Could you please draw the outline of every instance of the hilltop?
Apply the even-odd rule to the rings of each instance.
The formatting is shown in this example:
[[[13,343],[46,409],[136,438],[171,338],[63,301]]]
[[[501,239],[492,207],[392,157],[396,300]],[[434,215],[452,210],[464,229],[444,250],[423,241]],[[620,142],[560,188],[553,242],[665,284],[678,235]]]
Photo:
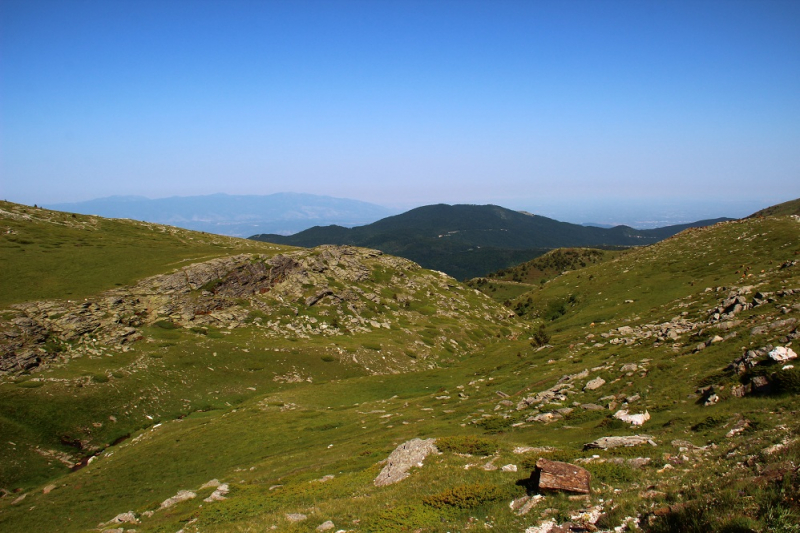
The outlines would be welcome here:
[[[466,279],[487,274],[534,258],[554,248],[567,247],[605,247],[636,246],[652,244],[690,227],[710,225],[725,219],[701,221],[695,223],[648,230],[638,230],[625,226],[619,226],[609,229],[561,222],[546,217],[515,211],[492,205],[450,205],[440,204],[417,208],[402,214],[382,219],[369,225],[347,228],[337,226],[315,227],[290,236],[270,235],[254,235],[251,239],[282,244],[308,247],[323,244],[345,244],[369,247],[411,259],[425,267],[443,271],[459,279]]]
[[[800,216],[800,199],[795,199],[763,209],[751,215],[750,218],[756,217],[775,216],[785,216],[796,215]]]
[[[545,283],[550,279],[572,270],[576,270],[594,264],[609,260],[620,255],[624,250],[615,251],[590,248],[558,248],[529,261],[489,274],[485,277],[475,278],[466,282],[468,286],[478,289],[499,302],[506,302]]]
[[[235,250],[213,258],[162,266],[126,285],[100,288],[79,303],[57,298],[17,302],[0,311],[2,330],[40,350],[40,361],[26,370],[11,369],[0,378],[0,488],[0,528],[9,532],[38,530],[235,531],[463,531],[471,529],[537,533],[560,526],[562,531],[794,531],[800,515],[800,437],[797,362],[780,359],[796,348],[800,307],[800,217],[768,216],[691,229],[657,243],[619,253],[565,250],[489,280],[525,284],[527,290],[504,306],[440,273],[428,271],[409,261],[355,246]],[[580,465],[591,474],[591,493],[584,495],[540,490],[531,473],[542,458]],[[130,342],[111,339],[117,327],[134,328]],[[89,330],[70,338],[70,325],[93,322]],[[36,222],[19,220],[20,233]],[[30,334],[11,330],[33,324]]]

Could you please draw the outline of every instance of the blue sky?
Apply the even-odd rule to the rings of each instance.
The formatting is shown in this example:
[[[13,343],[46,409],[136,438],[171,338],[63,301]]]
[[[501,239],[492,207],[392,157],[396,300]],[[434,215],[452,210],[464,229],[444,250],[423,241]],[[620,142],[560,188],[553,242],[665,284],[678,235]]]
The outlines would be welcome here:
[[[0,3],[0,198],[31,204],[83,200],[111,195],[267,194],[288,191],[348,197],[400,208],[433,203],[493,203],[574,221],[581,216],[604,222],[636,209],[646,215],[697,206],[689,217],[747,214],[748,209],[800,197],[800,1],[616,1],[612,0],[444,1],[240,1],[137,1],[5,0]]]

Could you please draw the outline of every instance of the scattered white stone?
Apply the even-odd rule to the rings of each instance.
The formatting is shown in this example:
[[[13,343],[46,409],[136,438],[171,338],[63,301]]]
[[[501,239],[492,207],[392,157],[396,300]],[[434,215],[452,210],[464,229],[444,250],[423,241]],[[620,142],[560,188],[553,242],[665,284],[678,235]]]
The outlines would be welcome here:
[[[196,497],[196,493],[191,491],[181,490],[174,496],[165,500],[161,504],[160,509],[165,509],[170,507],[180,502],[187,500],[192,499]]]
[[[498,467],[493,463],[499,458],[495,457],[482,466],[483,470],[488,471],[494,471],[498,469]]]
[[[642,426],[646,421],[650,419],[649,412],[645,411],[644,413],[636,414],[629,414],[627,410],[619,410],[612,416],[624,422],[629,423],[635,426]]]
[[[229,490],[228,484],[220,484],[212,494],[208,497],[204,499],[204,502],[210,503],[214,501],[220,501],[225,500]]]
[[[139,522],[132,510],[128,512],[119,514],[110,520],[104,523],[100,524],[101,528],[103,526],[127,523],[131,523],[135,524]]]
[[[545,498],[540,493],[532,496],[524,496],[510,502],[509,506],[517,515],[525,515],[542,500]]]
[[[557,527],[555,520],[547,520],[539,525],[528,528],[525,531],[525,533],[549,533],[553,529]]]
[[[213,479],[203,484],[200,488],[200,490],[207,488],[214,488],[219,487],[221,483],[217,479]]]
[[[599,377],[596,378],[586,383],[584,390],[594,390],[600,387],[606,383],[606,382],[603,378]]]
[[[502,465],[501,470],[504,472],[517,472],[517,465],[513,464],[508,464],[503,466]]]
[[[603,508],[600,506],[596,506],[591,508],[579,511],[575,514],[570,515],[570,520],[575,521],[579,521],[585,523],[595,524],[599,519],[603,512]]]
[[[286,519],[290,522],[298,522],[303,521],[307,519],[307,517],[305,514],[297,513],[293,513],[289,514],[286,514]]]
[[[768,355],[770,358],[777,362],[783,362],[791,360],[797,358],[797,354],[791,349],[783,346],[779,346],[770,351]]]
[[[329,530],[334,529],[335,525],[332,521],[329,520],[325,522],[316,527],[316,531],[320,531],[320,532]]]
[[[714,393],[709,396],[704,403],[704,406],[709,406],[714,405],[720,401],[720,397],[716,394]]]

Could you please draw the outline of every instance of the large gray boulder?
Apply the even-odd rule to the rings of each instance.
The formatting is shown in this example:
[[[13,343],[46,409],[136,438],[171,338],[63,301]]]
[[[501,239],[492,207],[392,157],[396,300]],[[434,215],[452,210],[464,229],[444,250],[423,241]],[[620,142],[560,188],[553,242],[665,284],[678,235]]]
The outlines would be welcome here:
[[[415,466],[422,467],[424,459],[431,453],[437,453],[438,449],[436,448],[434,439],[426,439],[424,440],[416,438],[399,445],[389,456],[384,467],[374,481],[375,486],[384,486],[396,483],[408,477],[410,469]]]

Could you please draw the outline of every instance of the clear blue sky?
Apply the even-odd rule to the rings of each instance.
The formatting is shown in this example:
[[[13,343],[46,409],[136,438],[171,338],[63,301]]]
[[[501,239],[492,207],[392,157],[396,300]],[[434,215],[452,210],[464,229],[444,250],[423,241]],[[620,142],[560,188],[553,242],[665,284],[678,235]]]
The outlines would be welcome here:
[[[648,206],[660,203],[719,205],[767,204],[800,197],[800,1],[455,0],[299,1],[183,0],[137,1],[3,0],[0,4],[0,198],[31,204],[82,200],[117,194],[157,197],[216,193],[255,194],[294,191],[353,198],[401,208],[432,203],[492,203],[546,213],[554,205]]]

